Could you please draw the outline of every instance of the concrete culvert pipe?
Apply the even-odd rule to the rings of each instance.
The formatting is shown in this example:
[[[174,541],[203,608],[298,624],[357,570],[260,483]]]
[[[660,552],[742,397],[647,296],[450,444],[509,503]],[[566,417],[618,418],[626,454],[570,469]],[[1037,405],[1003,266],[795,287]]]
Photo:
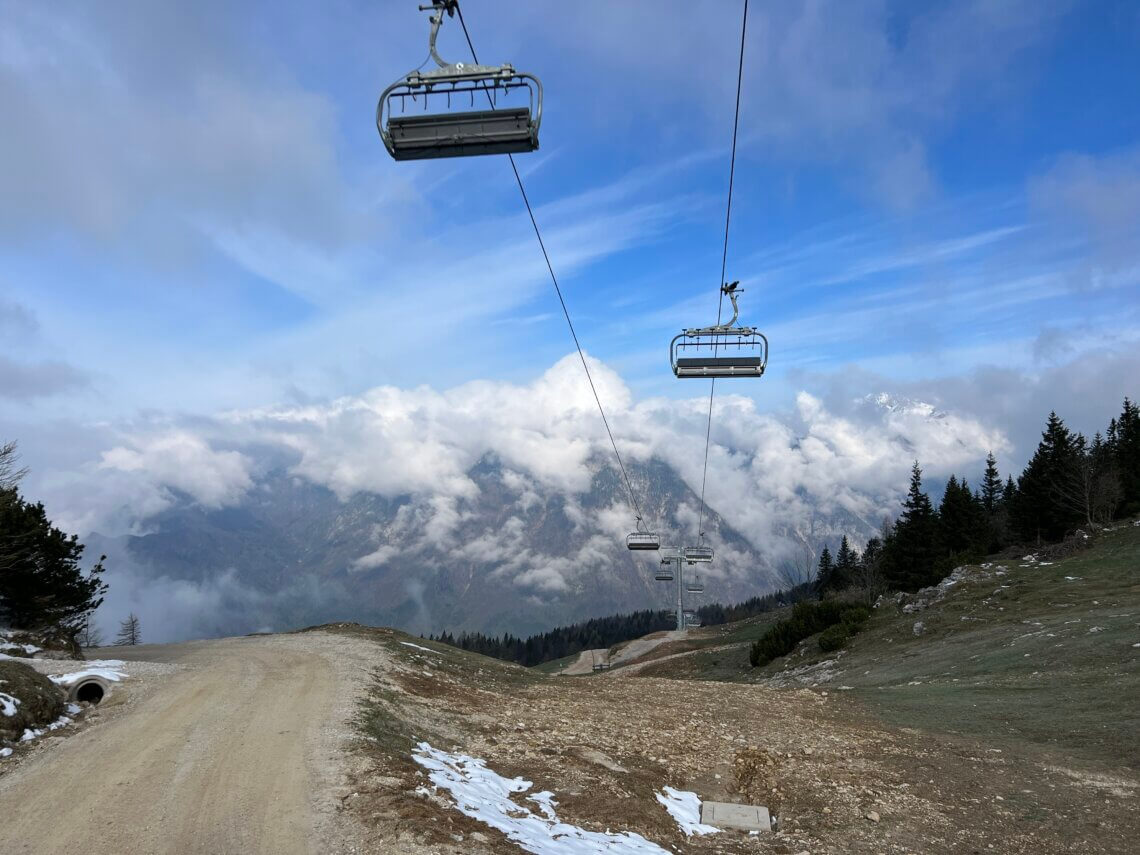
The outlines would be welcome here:
[[[89,676],[77,682],[69,688],[68,700],[74,703],[86,702],[92,704],[98,704],[111,693],[111,682],[99,676]]]

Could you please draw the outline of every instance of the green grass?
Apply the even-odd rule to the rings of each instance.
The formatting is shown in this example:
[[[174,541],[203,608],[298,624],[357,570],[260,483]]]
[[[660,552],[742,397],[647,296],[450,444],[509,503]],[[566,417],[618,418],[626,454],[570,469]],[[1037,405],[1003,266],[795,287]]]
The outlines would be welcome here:
[[[578,658],[580,654],[576,653],[554,660],[548,661],[532,667],[530,670],[545,674],[557,674],[561,669],[574,663]]]
[[[981,737],[994,743],[1033,744],[1109,764],[1140,764],[1140,647],[1131,646],[1140,643],[1140,528],[1125,523],[1102,535],[1092,549],[1050,564],[1021,567],[1022,560],[988,560],[1007,569],[1004,575],[968,580],[952,588],[946,598],[925,611],[907,615],[893,605],[876,610],[862,632],[850,640],[836,662],[842,673],[827,687],[848,686],[873,714],[895,725]],[[836,658],[819,650],[814,636],[798,652],[758,669],[749,668],[747,643],[728,651],[704,651],[645,669],[644,675],[755,682],[787,670]],[[766,628],[759,623],[730,630],[725,637],[748,641]],[[921,637],[913,634],[916,620],[926,626]]]

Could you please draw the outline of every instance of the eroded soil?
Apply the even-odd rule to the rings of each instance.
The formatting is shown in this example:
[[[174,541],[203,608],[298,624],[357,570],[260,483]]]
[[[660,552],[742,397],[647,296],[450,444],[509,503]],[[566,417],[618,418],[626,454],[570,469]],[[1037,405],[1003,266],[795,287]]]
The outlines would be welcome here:
[[[967,738],[942,738],[878,725],[860,704],[840,692],[621,676],[621,671],[602,677],[545,677],[432,644],[430,653],[399,642],[407,637],[384,631],[368,631],[388,649],[388,666],[378,671],[366,727],[374,741],[360,756],[344,806],[370,828],[364,845],[369,851],[459,853],[520,851],[500,834],[460,814],[445,797],[423,793],[426,778],[410,756],[416,740],[481,758],[499,774],[523,777],[556,794],[561,819],[588,829],[636,832],[673,851],[802,853],[896,852],[1131,853],[1140,837],[1134,777],[1079,768],[1056,755],[991,748]],[[687,839],[653,797],[664,784],[696,792],[704,799],[766,804],[778,819],[779,831],[753,838],[734,832]]]

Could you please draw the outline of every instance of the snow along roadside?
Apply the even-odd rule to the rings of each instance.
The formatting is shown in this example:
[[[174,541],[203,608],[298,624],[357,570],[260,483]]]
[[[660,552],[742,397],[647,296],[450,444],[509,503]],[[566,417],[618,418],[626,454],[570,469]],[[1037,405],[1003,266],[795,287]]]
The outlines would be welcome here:
[[[614,833],[589,831],[559,820],[556,810],[558,803],[550,791],[537,792],[525,797],[539,808],[540,814],[512,800],[510,795],[528,791],[534,784],[522,778],[508,779],[487,768],[485,761],[461,754],[442,751],[422,741],[413,752],[413,760],[429,771],[429,779],[436,788],[446,790],[459,811],[503,833],[523,850],[540,855],[590,855],[594,853],[610,853],[614,855],[668,855],[669,851],[633,832]],[[713,833],[720,830],[699,822],[700,801],[696,794],[665,787],[666,795],[657,794],[657,798],[687,835]],[[431,793],[425,786],[416,790],[423,795]]]

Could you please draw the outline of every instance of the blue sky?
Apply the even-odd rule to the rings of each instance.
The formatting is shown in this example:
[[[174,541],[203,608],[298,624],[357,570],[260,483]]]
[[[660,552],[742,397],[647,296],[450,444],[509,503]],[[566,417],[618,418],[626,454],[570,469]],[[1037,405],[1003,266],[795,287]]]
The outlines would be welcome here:
[[[0,139],[0,432],[20,438],[33,466],[61,465],[96,427],[211,414],[222,410],[325,401],[383,385],[443,388],[478,379],[530,383],[573,347],[504,157],[396,164],[385,153],[371,121],[376,95],[426,55],[427,18],[412,2],[27,4],[0,0],[0,95],[7,127]],[[1140,372],[1140,10],[1133,2],[751,3],[728,277],[743,281],[742,319],[763,329],[773,344],[768,377],[731,386],[762,411],[787,412],[804,389],[832,404],[885,390],[986,419],[1013,437],[1011,460],[1023,459],[1050,406],[1085,430],[1102,426]],[[665,353],[677,329],[715,320],[741,3],[733,2],[580,2],[561,4],[468,0],[464,12],[483,62],[508,61],[541,77],[547,89],[540,151],[517,158],[585,348],[620,374],[635,398],[700,396],[702,388],[672,379]],[[466,59],[457,22],[447,21],[439,43],[445,58]]]

